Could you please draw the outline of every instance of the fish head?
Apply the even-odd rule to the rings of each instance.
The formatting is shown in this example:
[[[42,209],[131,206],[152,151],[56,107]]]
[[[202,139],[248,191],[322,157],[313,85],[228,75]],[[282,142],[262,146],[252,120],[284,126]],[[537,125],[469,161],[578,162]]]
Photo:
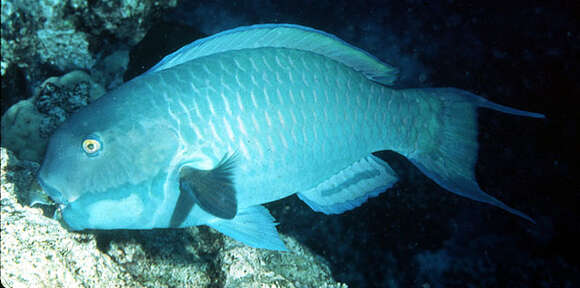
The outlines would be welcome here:
[[[132,113],[110,103],[115,101],[98,101],[84,108],[67,119],[50,138],[45,157],[38,175],[39,182],[44,190],[61,208],[63,218],[71,230],[98,229],[145,228],[151,224],[152,210],[156,204],[163,201],[152,197],[163,198],[163,188],[170,163],[178,148],[178,142],[174,132],[167,128],[163,129],[160,124],[143,116],[139,117],[143,113]]]

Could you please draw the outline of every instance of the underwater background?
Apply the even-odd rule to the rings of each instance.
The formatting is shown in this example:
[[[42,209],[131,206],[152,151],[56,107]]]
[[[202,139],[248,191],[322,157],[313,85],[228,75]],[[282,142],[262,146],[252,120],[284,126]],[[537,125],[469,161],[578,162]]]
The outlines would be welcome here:
[[[2,1],[2,135],[1,283],[6,287],[435,287],[579,287],[580,185],[578,179],[578,108],[580,89],[579,1],[555,1],[547,4],[527,1],[250,1],[129,1],[39,1]],[[376,154],[402,172],[402,180],[391,189],[358,208],[340,215],[324,215],[314,212],[295,196],[265,205],[280,224],[278,228],[291,253],[252,249],[206,227],[144,231],[102,231],[87,233],[69,233],[50,217],[55,207],[42,205],[31,208],[26,204],[35,199],[34,174],[42,157],[47,137],[70,114],[111,89],[147,70],[164,56],[195,39],[238,26],[262,23],[296,23],[329,32],[401,69],[396,87],[458,87],[510,107],[546,114],[546,120],[523,118],[480,109],[480,152],[475,174],[483,190],[537,220],[535,225],[492,206],[465,199],[439,188],[401,157],[385,152]]]

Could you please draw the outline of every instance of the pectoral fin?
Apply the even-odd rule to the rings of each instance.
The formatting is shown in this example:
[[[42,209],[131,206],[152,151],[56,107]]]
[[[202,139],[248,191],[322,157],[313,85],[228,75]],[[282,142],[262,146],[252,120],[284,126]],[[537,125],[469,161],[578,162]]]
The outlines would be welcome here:
[[[180,227],[187,218],[193,208],[195,201],[192,194],[189,184],[180,181],[180,194],[176,203],[170,222],[170,226],[175,228]]]
[[[175,210],[186,211],[188,213],[180,212],[178,216],[174,213],[172,220],[172,225],[175,217],[176,222],[183,221],[193,206],[193,204],[197,204],[205,211],[217,217],[224,219],[232,219],[236,216],[237,210],[237,205],[236,194],[233,183],[233,169],[236,157],[232,156],[223,158],[213,170],[202,170],[189,167],[183,167],[180,172],[180,196]],[[180,215],[185,217],[178,217]]]

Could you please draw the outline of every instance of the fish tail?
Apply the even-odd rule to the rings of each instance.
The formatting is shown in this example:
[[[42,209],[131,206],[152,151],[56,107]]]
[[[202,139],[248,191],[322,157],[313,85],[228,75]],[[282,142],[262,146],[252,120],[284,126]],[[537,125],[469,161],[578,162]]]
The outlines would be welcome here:
[[[424,174],[449,191],[468,198],[496,206],[535,223],[533,219],[522,212],[508,206],[499,200],[483,191],[479,186],[475,177],[475,167],[478,152],[477,133],[477,107],[483,107],[515,115],[539,118],[545,118],[544,115],[515,109],[497,104],[466,91],[453,88],[435,88],[433,89],[415,89],[411,92],[422,94],[428,94],[438,98],[442,104],[439,113],[439,130],[435,144],[425,145],[425,149],[420,148],[407,156]]]

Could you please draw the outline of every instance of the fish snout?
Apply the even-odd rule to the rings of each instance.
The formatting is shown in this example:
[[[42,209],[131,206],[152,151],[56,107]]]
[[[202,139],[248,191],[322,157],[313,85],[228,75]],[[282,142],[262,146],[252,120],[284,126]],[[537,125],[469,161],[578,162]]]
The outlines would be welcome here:
[[[37,178],[38,182],[40,185],[43,191],[55,202],[61,204],[65,204],[65,201],[60,190],[53,186],[49,184],[48,185],[49,181],[47,181],[48,177],[46,174],[42,173],[43,171],[41,170]]]

